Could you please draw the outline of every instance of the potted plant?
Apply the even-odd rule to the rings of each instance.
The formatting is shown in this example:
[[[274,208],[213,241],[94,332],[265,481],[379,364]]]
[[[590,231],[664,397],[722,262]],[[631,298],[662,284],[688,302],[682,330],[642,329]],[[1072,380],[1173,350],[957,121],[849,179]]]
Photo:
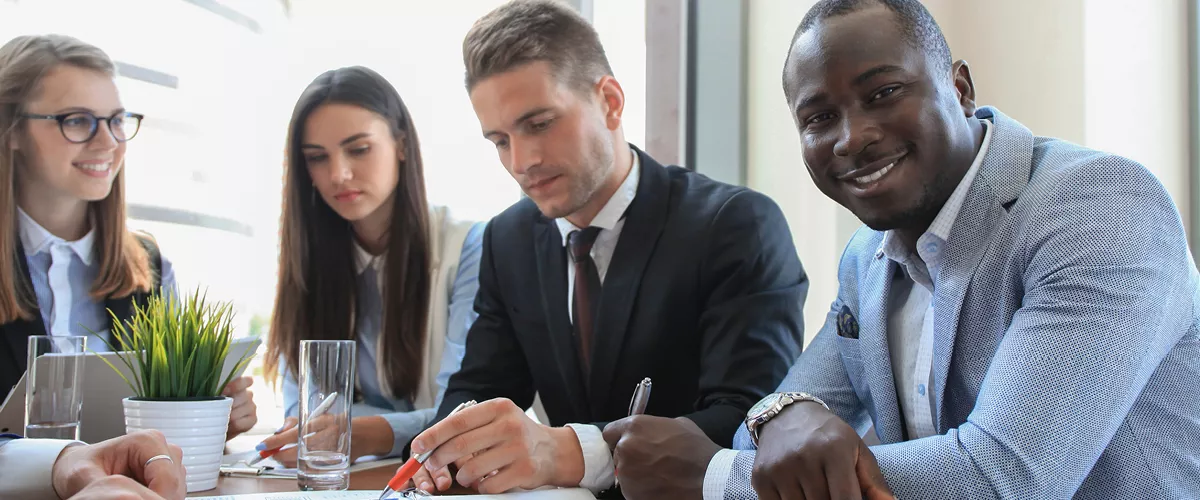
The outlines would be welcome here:
[[[128,325],[114,319],[113,338],[124,348],[117,356],[133,375],[132,381],[112,364],[105,360],[133,390],[135,396],[123,400],[127,432],[149,429],[161,430],[167,441],[182,447],[188,493],[216,488],[223,453],[232,399],[221,395],[222,389],[251,360],[252,352],[240,359],[232,371],[222,379],[221,374],[233,338],[232,307],[229,303],[210,303],[197,291],[181,300],[169,293],[150,298],[144,308],[136,305]]]

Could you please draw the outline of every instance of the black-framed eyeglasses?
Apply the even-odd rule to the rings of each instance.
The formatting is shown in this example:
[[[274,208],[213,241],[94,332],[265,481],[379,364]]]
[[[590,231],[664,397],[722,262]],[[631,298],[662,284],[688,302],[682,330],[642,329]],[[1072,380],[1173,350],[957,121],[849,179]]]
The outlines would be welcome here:
[[[52,120],[57,122],[64,138],[73,143],[86,143],[92,140],[99,129],[99,122],[106,122],[108,128],[117,142],[122,143],[132,139],[140,129],[140,124],[144,116],[140,114],[127,112],[120,112],[108,117],[100,117],[82,110],[54,115],[47,115],[23,113],[19,116],[29,119]]]

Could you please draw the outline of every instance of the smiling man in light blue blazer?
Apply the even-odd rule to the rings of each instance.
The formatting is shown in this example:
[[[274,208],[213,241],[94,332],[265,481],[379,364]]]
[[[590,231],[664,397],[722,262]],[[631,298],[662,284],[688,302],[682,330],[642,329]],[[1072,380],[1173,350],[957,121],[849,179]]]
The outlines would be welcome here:
[[[1198,279],[1178,210],[1154,174],[1131,160],[1034,134],[994,108],[976,108],[973,82],[966,62],[952,62],[946,41],[928,12],[916,0],[820,1],[801,23],[784,66],[784,89],[802,138],[805,164],[821,191],[856,214],[867,225],[850,240],[839,266],[839,291],[822,330],[797,361],[777,394],[756,406],[735,442],[752,451],[717,452],[706,471],[706,497],[813,499],[896,495],[901,498],[1194,498],[1200,494],[1200,342],[1197,317]],[[883,444],[867,447],[859,436],[873,426]]]

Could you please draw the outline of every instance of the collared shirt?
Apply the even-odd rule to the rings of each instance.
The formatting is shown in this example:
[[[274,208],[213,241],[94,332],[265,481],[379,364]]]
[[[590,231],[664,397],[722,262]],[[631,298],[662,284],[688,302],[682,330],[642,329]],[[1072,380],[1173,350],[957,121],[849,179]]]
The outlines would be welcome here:
[[[20,239],[25,256],[33,289],[47,334],[55,336],[88,336],[87,349],[98,352],[108,351],[108,347],[103,340],[107,338],[112,322],[103,301],[91,298],[91,288],[100,271],[100,263],[94,258],[95,230],[90,231],[80,239],[69,242],[52,234],[18,207],[18,222]],[[162,258],[161,283],[164,290],[175,290],[176,285],[173,269],[169,261]]]
[[[986,120],[981,120],[985,129],[982,145],[967,172],[927,230],[917,241],[917,256],[912,255],[891,231],[885,234],[881,252],[905,270],[905,278],[892,283],[889,297],[888,338],[897,390],[909,440],[937,434],[936,425],[932,419],[934,402],[931,397],[934,303],[933,294],[953,226],[988,150],[992,136],[992,124]],[[722,449],[710,460],[703,482],[703,500],[723,500],[737,450]]]
[[[916,241],[916,254],[912,253],[891,230],[885,234],[882,246],[883,255],[901,266],[905,277],[893,283],[889,298],[888,339],[893,371],[908,439],[916,439],[937,434],[937,426],[933,419],[935,402],[932,397],[932,375],[935,307],[934,291],[943,262],[951,231],[990,144],[992,128],[988,120],[980,120],[986,130],[980,150],[965,175],[924,234]]]
[[[640,172],[640,158],[631,148],[632,164],[630,171],[617,190],[591,222],[591,226],[601,228],[590,252],[602,285],[612,259],[622,229],[625,223],[624,214],[635,198],[639,184]],[[583,451],[585,471],[580,486],[597,493],[614,485],[613,462],[611,452],[599,428],[589,424],[566,424],[574,430]],[[564,304],[573,322],[574,279],[574,265],[567,264],[568,293]],[[564,218],[557,218],[556,223],[566,247],[569,233],[579,229]],[[568,251],[568,259],[573,259]]]
[[[630,150],[633,158],[631,169],[618,189],[592,220],[590,226],[600,228],[590,252],[602,284],[604,280],[621,232],[625,223],[624,214],[635,198],[639,184],[640,162],[638,155]],[[567,265],[568,292],[566,302],[569,317],[573,318],[573,306],[575,273],[573,265]],[[556,218],[555,222],[561,234],[564,248],[568,245],[568,236],[572,232],[580,229],[565,218]],[[574,262],[573,257],[567,252],[569,259]]]
[[[54,489],[52,474],[53,467],[62,451],[65,447],[76,444],[84,444],[78,441],[50,439],[25,439],[9,434],[2,434],[0,438],[0,498],[17,498],[30,500],[51,499],[59,498]]]
[[[478,315],[472,308],[478,288],[478,274],[483,245],[482,240],[485,224],[477,223],[471,227],[462,245],[457,273],[454,279],[448,311],[430,312],[449,315],[442,356],[435,381],[439,390],[432,408],[417,409],[409,398],[395,398],[385,392],[380,382],[378,365],[379,333],[382,327],[383,314],[381,272],[384,266],[384,255],[373,256],[354,241],[354,250],[358,288],[355,323],[357,393],[363,395],[363,402],[353,405],[352,412],[354,417],[378,415],[387,420],[393,431],[394,442],[389,457],[400,453],[409,441],[428,426],[436,415],[449,379],[460,367],[465,352],[467,333]],[[299,389],[296,375],[284,368],[283,389],[285,416],[299,416]]]

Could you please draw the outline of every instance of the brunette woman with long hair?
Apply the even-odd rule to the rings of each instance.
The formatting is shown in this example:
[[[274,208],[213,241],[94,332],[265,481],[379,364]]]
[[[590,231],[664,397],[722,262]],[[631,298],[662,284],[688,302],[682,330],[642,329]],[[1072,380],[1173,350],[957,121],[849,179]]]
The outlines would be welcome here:
[[[449,378],[460,366],[469,327],[474,320],[473,303],[476,294],[483,224],[454,220],[445,208],[427,205],[420,148],[413,120],[395,88],[379,74],[361,66],[328,71],[316,78],[300,96],[289,125],[278,288],[265,363],[268,380],[282,374],[286,424],[258,447],[263,451],[296,442],[299,399],[297,380],[300,340],[355,340],[357,344],[356,403],[352,409],[351,457],[396,455],[432,420]],[[295,447],[274,456],[287,466],[296,463]]]

